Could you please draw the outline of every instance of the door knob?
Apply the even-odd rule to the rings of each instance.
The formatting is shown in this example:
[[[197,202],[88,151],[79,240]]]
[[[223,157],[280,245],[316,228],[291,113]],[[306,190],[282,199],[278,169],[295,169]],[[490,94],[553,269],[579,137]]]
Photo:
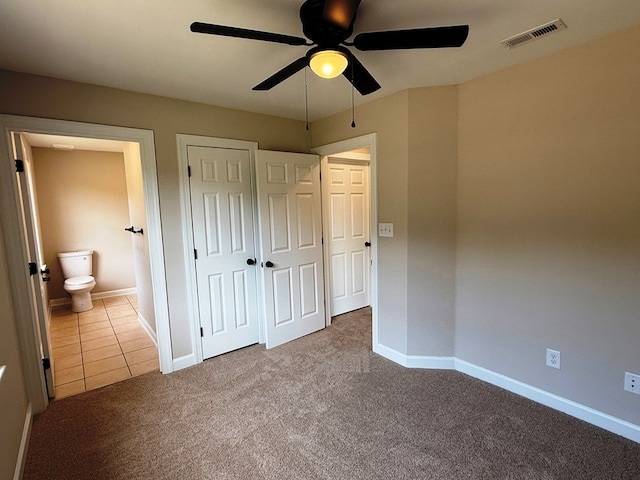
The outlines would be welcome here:
[[[256,259],[249,258],[249,260],[248,258],[246,262],[247,264],[248,265],[255,265],[256,263]]]
[[[265,265],[267,268],[271,268],[275,266],[274,265],[271,261],[267,261],[266,263],[265,261]]]
[[[371,242],[367,242],[369,241],[365,242],[365,247],[369,247],[371,246]]]

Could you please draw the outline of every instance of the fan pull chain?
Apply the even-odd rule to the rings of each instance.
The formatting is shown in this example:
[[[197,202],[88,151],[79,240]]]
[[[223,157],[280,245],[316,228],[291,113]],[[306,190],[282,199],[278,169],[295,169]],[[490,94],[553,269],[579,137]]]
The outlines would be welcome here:
[[[353,62],[351,62],[351,77],[352,83],[351,81],[352,86],[351,93],[351,98],[352,116],[352,120],[351,127],[354,128],[356,127],[355,118],[355,106],[354,101],[355,91],[355,87],[353,82],[354,80],[354,73]]]
[[[307,69],[305,66],[304,70],[305,90],[305,116],[306,130],[309,131],[309,125],[308,104],[308,94],[307,73]]]

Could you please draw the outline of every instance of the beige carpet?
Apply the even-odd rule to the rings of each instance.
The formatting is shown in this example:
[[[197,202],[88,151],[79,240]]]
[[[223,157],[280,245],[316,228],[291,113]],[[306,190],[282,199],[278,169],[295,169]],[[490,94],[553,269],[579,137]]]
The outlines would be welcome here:
[[[383,479],[640,479],[640,445],[456,372],[406,369],[371,353],[370,311],[366,309],[336,318],[332,327],[269,351],[257,345],[209,360],[200,365],[169,375],[153,373],[55,402],[35,420],[27,460],[25,479]]]

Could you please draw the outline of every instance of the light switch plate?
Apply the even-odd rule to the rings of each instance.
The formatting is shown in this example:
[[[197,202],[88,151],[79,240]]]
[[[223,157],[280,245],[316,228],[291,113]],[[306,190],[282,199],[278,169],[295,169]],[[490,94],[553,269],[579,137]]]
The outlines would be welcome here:
[[[393,229],[393,223],[379,223],[378,226],[379,226],[379,230],[378,235],[381,237],[392,237],[394,236]]]

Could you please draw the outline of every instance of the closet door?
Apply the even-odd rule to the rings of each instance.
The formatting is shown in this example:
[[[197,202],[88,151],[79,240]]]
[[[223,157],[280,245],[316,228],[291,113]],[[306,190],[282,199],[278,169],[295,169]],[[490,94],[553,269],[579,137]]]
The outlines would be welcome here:
[[[312,155],[264,151],[257,151],[256,163],[261,243],[261,259],[265,298],[265,328],[267,348],[271,348],[324,328],[324,293],[319,156]]]
[[[190,170],[190,187],[198,301],[203,358],[208,358],[256,343],[259,339],[259,322],[257,304],[257,281],[256,248],[254,238],[253,188],[251,174],[250,154],[248,150],[215,147],[189,146],[187,151]]]

